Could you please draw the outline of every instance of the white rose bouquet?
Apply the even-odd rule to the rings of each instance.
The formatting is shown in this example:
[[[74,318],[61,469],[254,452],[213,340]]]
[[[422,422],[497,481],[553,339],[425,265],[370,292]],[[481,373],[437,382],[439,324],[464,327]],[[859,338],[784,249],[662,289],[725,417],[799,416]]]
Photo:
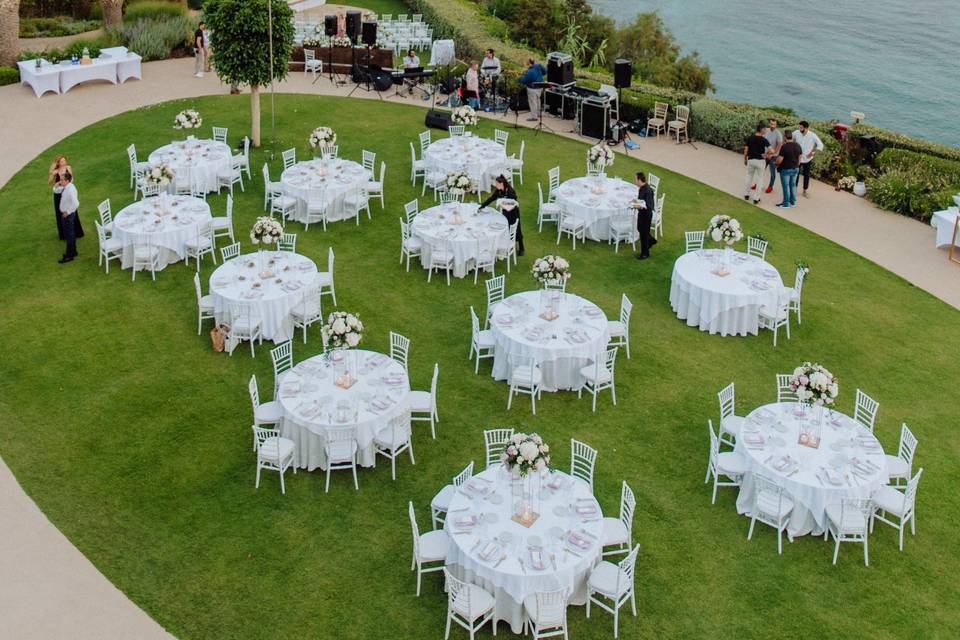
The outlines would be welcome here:
[[[145,175],[145,180],[147,184],[161,187],[165,187],[172,183],[175,177],[175,174],[170,166],[162,162],[161,164],[153,165]]]
[[[594,166],[603,167],[608,167],[613,165],[615,160],[615,153],[610,147],[605,144],[598,144],[589,148],[587,154],[589,163]]]
[[[546,283],[557,284],[569,279],[571,275],[569,271],[569,263],[564,258],[554,255],[547,255],[536,260],[532,266],[531,273],[536,280],[542,284]]]
[[[257,218],[251,230],[250,237],[253,244],[261,244],[268,245],[278,243],[282,237],[283,233],[283,228],[280,222],[272,217],[263,216]]]
[[[526,434],[517,432],[508,442],[508,446],[501,455],[501,462],[510,472],[525,476],[533,471],[542,472],[546,470],[550,462],[549,447],[537,433]]]
[[[478,123],[478,118],[474,108],[468,105],[464,105],[457,108],[452,112],[451,121],[456,125],[473,126]]]
[[[800,402],[812,405],[822,406],[833,405],[839,393],[838,381],[831,372],[824,367],[815,363],[805,362],[794,370],[789,379],[789,383],[791,390],[795,391]]]
[[[337,140],[337,135],[331,128],[323,126],[314,129],[309,138],[309,145],[313,148],[323,148],[335,145]]]
[[[707,235],[715,242],[721,242],[731,246],[736,242],[743,238],[743,232],[738,221],[734,218],[728,215],[720,214],[712,217],[706,230]]]
[[[345,36],[336,36],[338,37],[333,37],[331,42],[333,47],[352,47],[353,44],[349,37]]]
[[[191,109],[183,110],[175,116],[174,129],[195,129],[200,127],[202,123],[202,119],[199,113],[195,110]]]
[[[326,322],[321,328],[321,333],[324,344],[332,348],[349,348],[356,347],[362,340],[363,324],[355,314],[336,310],[329,315]]]
[[[460,171],[448,173],[445,182],[446,189],[449,193],[458,195],[468,193],[472,193],[476,191],[476,184],[466,172]]]

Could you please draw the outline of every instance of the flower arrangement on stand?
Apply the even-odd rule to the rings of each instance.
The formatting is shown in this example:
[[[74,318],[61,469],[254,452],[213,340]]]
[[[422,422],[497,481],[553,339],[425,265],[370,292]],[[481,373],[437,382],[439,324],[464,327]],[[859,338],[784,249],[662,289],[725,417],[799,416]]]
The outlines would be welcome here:
[[[358,346],[362,338],[364,327],[358,316],[352,313],[341,311],[336,311],[329,314],[327,321],[321,326],[321,334],[323,342],[326,348],[330,349],[327,356],[335,368],[335,373],[342,365],[342,371],[336,374],[335,385],[345,389],[349,388],[357,381],[351,372],[351,364],[356,368],[356,358],[347,358],[342,350]]]
[[[468,105],[464,105],[455,109],[452,113],[451,120],[455,125],[474,126],[478,123],[478,118],[475,109]]]
[[[283,235],[283,227],[279,221],[269,216],[262,216],[257,218],[250,232],[250,239],[254,245],[265,245],[278,244]],[[264,267],[263,248],[258,248],[258,259],[260,271],[260,278],[265,279],[275,277],[273,271],[269,269],[269,265]]]
[[[175,177],[175,173],[169,165],[165,163],[161,163],[152,166],[144,177],[146,184],[153,186],[158,186],[164,188],[170,185],[173,181]]]
[[[191,109],[187,109],[182,111],[175,116],[174,129],[194,129],[199,128],[202,124],[202,119],[199,113],[195,110]]]
[[[330,127],[322,126],[314,129],[310,136],[308,141],[311,148],[323,150],[328,147],[336,145],[337,139],[337,135]]]
[[[831,372],[821,365],[809,362],[805,362],[794,370],[789,379],[790,389],[795,392],[800,403],[798,414],[799,418],[804,415],[802,405],[814,406],[819,407],[817,423],[808,423],[801,428],[798,440],[799,444],[812,448],[819,448],[821,440],[824,408],[833,405],[839,393],[838,380]]]
[[[546,255],[534,261],[531,272],[536,281],[544,285],[549,284],[559,285],[569,279],[572,275],[569,271],[570,266],[567,260],[557,255]]]
[[[603,168],[613,166],[615,159],[615,152],[608,146],[602,143],[593,146],[588,149],[587,156],[589,164],[594,167]]]
[[[724,214],[713,215],[706,230],[706,232],[713,241],[731,246],[743,238],[743,232],[739,223],[736,219]]]
[[[540,480],[547,472],[550,461],[549,447],[537,433],[516,433],[510,439],[505,450],[501,455],[502,465],[511,476],[514,502],[512,520],[526,527],[530,527],[539,517],[538,509],[540,496]]]
[[[469,175],[463,171],[456,171],[448,174],[445,180],[445,186],[448,193],[459,196],[469,193],[474,193],[477,187],[475,183]]]

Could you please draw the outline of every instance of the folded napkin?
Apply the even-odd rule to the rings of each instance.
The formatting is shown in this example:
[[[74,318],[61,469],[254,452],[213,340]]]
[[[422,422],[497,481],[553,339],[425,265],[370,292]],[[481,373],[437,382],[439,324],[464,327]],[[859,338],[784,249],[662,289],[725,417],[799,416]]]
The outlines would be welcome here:
[[[757,434],[749,434],[745,435],[744,439],[748,444],[757,445],[764,445],[765,439],[761,435]]]
[[[381,411],[387,409],[390,405],[390,403],[380,398],[374,398],[370,404],[375,408]]]
[[[531,568],[532,567],[536,570],[542,570],[546,568],[546,566],[542,549],[536,548],[530,548],[529,551]]]
[[[586,550],[590,548],[592,543],[590,539],[576,532],[572,532],[568,538],[568,542],[572,545],[582,550]]]
[[[476,514],[468,516],[463,516],[456,518],[454,523],[457,528],[466,529],[471,528],[479,522],[479,518]]]
[[[583,515],[591,515],[596,513],[596,506],[593,504],[578,504],[575,509],[578,514]]]
[[[773,466],[777,471],[783,471],[793,466],[794,462],[789,455],[785,455],[775,462]]]
[[[841,485],[843,480],[842,476],[833,469],[829,467],[823,467],[822,469],[829,483],[835,485]]]
[[[490,490],[488,486],[484,483],[479,482],[475,479],[471,479],[467,484],[467,488],[471,491],[480,495],[484,495]]]
[[[281,390],[281,396],[285,398],[293,397],[299,394],[301,390],[301,387],[299,383],[294,383],[292,384],[288,384],[283,386]]]
[[[404,380],[402,376],[396,375],[391,375],[385,376],[382,379],[383,382],[388,385],[397,385],[402,384]]]
[[[562,487],[563,483],[563,479],[559,474],[555,474],[547,485],[550,489],[556,490]]]
[[[488,561],[496,556],[499,551],[499,545],[492,541],[486,544],[478,555],[483,561]]]

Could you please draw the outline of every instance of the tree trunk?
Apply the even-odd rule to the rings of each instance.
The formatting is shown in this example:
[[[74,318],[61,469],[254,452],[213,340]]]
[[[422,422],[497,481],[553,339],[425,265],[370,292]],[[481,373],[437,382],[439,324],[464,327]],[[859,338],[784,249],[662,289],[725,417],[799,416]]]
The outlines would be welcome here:
[[[19,54],[19,0],[0,0],[0,64],[9,65],[14,65]]]
[[[261,124],[260,101],[260,86],[254,83],[251,87],[251,143],[253,147],[260,147],[261,143]]]
[[[108,28],[122,23],[122,12],[123,0],[101,0],[101,4],[103,11],[104,23],[104,27]]]

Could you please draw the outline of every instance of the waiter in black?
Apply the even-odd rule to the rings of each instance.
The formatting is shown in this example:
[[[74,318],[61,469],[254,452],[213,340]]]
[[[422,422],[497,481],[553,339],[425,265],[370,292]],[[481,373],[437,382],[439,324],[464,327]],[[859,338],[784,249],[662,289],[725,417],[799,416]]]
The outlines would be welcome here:
[[[635,257],[640,260],[649,258],[649,249],[658,242],[651,234],[652,218],[655,206],[655,195],[653,189],[647,184],[645,173],[641,171],[636,173],[636,183],[639,188],[637,199],[631,206],[638,210],[637,227],[641,244],[641,253]]]
[[[517,194],[504,175],[499,175],[494,181],[494,189],[490,196],[480,205],[480,209],[484,208],[496,200],[501,199],[511,199],[518,203],[513,209],[502,208],[501,212],[505,217],[509,225],[517,224],[517,231],[516,235],[517,247],[517,256],[524,256],[524,245],[522,231],[520,221],[520,212]]]

